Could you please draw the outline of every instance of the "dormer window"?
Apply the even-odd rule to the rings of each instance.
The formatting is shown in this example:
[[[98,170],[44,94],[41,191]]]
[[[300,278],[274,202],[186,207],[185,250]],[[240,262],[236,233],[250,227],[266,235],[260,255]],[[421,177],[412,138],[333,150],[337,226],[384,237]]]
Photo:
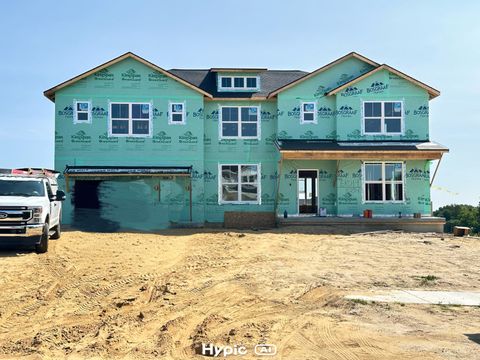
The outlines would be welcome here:
[[[259,76],[219,76],[219,85],[218,87],[219,91],[259,91]]]

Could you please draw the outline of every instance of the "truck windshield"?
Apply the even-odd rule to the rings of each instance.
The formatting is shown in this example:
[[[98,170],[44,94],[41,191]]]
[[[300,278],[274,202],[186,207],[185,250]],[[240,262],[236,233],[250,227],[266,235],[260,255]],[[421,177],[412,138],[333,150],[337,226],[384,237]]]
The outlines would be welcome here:
[[[40,180],[17,180],[9,179],[5,180],[1,179],[0,182],[0,196],[23,196],[27,197],[34,196],[44,196],[45,192],[43,182]]]

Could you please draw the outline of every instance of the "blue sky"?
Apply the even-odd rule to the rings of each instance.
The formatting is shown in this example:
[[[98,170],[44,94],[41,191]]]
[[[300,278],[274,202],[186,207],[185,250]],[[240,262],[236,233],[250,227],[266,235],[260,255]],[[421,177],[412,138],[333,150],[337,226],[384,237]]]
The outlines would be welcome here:
[[[53,167],[54,105],[42,95],[44,90],[128,51],[132,51],[164,68],[256,67],[313,70],[351,51],[356,51],[380,63],[386,63],[440,90],[442,95],[430,102],[431,138],[452,149],[442,162],[432,192],[434,207],[452,203],[478,204],[480,200],[479,180],[480,86],[480,27],[478,19],[480,2],[476,1],[339,1],[181,1],[13,1],[3,2],[0,14],[0,67],[3,72],[0,94],[0,168],[31,166]]]

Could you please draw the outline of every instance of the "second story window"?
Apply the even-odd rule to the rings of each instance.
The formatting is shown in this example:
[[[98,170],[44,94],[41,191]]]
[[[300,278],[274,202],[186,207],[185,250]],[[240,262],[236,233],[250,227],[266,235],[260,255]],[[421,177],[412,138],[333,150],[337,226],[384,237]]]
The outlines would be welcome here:
[[[259,128],[259,113],[260,115],[259,107],[253,106],[237,106],[233,107],[220,107],[220,138],[259,138],[260,133]]]
[[[91,123],[91,103],[88,101],[75,101],[74,104],[74,123]]]
[[[151,135],[151,107],[149,103],[110,103],[110,119],[109,134],[112,136],[125,136],[146,137]]]
[[[177,124],[184,125],[186,122],[185,103],[170,103],[169,106],[169,124]]]
[[[312,123],[316,123],[317,122],[316,113],[316,103],[314,102],[303,102],[301,105],[301,110],[300,119],[302,124]]]
[[[259,90],[259,78],[255,76],[219,76],[219,91],[255,91]]]
[[[365,134],[383,134],[388,135],[403,134],[403,104],[399,101],[369,101],[363,103],[363,123],[363,129]]]

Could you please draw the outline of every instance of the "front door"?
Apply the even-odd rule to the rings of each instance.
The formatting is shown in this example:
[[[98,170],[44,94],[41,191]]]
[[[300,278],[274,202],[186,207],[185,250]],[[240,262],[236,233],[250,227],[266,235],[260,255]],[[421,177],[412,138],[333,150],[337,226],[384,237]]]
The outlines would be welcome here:
[[[317,214],[318,210],[317,191],[317,170],[298,170],[298,194],[299,214]]]

